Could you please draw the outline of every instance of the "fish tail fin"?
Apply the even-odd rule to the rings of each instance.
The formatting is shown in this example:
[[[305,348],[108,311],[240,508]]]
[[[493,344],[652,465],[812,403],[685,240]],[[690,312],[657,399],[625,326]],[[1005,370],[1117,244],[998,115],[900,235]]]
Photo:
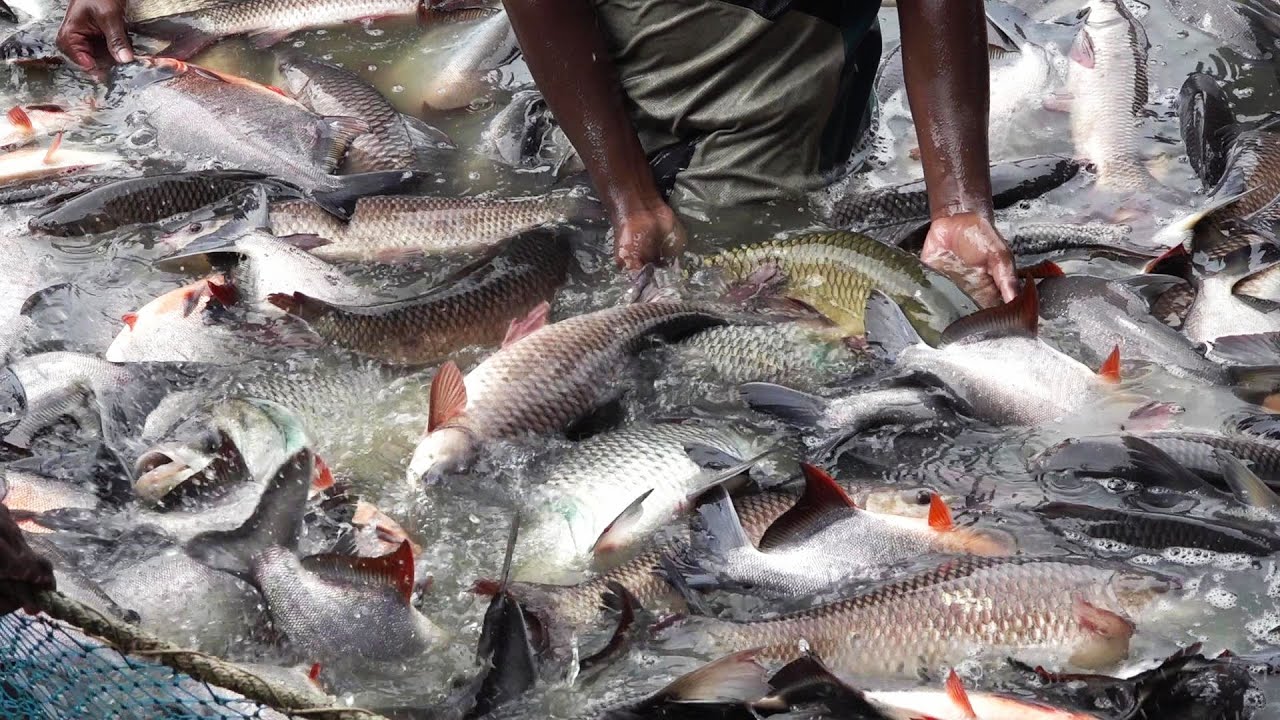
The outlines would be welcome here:
[[[849,711],[851,717],[865,717],[880,720],[888,717],[870,701],[863,692],[849,685],[834,674],[818,656],[810,651],[781,668],[769,680],[769,685],[774,689],[773,693],[753,704],[756,709],[781,712],[797,706],[820,703],[828,707],[840,707],[842,711]]]
[[[1251,393],[1269,394],[1280,390],[1280,366],[1274,365],[1262,366],[1236,367],[1228,368],[1227,373],[1235,389]]]
[[[892,361],[902,350],[922,342],[920,335],[911,324],[900,307],[887,296],[877,291],[873,291],[868,299],[865,317],[866,334],[868,343],[878,347]]]
[[[377,195],[392,195],[411,191],[425,176],[422,172],[391,170],[330,177],[337,186],[313,191],[309,195],[309,199],[327,212],[342,220],[349,220],[355,209],[357,201],[363,197]]]
[[[1208,354],[1219,361],[1248,366],[1259,366],[1272,365],[1280,355],[1280,331],[1279,332],[1224,336],[1212,340]]]
[[[704,502],[697,509],[700,532],[695,535],[695,545],[715,557],[723,557],[733,550],[752,546],[739,517],[727,492],[723,487],[717,486],[706,493]]]
[[[739,390],[745,401],[752,409],[769,414],[801,426],[816,426],[820,421],[828,403],[822,398],[780,385],[762,382],[753,382],[740,385]]]
[[[308,296],[300,292],[296,292],[292,294],[274,293],[267,295],[267,302],[284,312],[310,322],[326,313],[331,307],[328,303]]]
[[[303,448],[286,460],[268,482],[254,511],[240,527],[227,531],[207,531],[195,536],[186,545],[187,553],[210,567],[244,576],[248,575],[252,558],[268,546],[277,545],[291,550],[297,547],[302,522],[303,508],[311,488],[314,475],[314,457],[310,450]]]
[[[1240,460],[1230,453],[1223,450],[1217,450],[1213,453],[1221,469],[1225,481],[1237,499],[1247,505],[1268,510],[1280,510],[1280,498],[1262,479]]]
[[[756,659],[760,649],[749,649],[725,656],[678,678],[659,691],[659,695],[674,702],[689,703],[726,703],[733,702],[750,703],[758,700],[770,692],[765,670]]]
[[[1034,282],[1029,281],[1024,284],[1021,292],[1011,301],[1002,305],[981,310],[957,320],[947,327],[942,334],[941,344],[945,345],[976,336],[998,337],[1016,335],[1035,337],[1038,331],[1038,293]]]

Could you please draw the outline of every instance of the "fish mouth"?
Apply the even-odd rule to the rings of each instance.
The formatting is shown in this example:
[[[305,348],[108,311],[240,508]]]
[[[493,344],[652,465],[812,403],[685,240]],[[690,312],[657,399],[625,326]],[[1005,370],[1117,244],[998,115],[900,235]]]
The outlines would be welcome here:
[[[217,432],[220,442],[212,446],[215,450],[210,452],[203,448],[186,445],[160,446],[147,451],[135,463],[134,493],[140,499],[161,508],[168,509],[176,506],[186,499],[220,494],[228,487],[249,478],[250,474],[242,454],[225,434]]]
[[[27,405],[27,398],[25,387],[20,379],[11,369],[5,369],[0,375],[0,437],[5,436],[17,426],[26,415]]]

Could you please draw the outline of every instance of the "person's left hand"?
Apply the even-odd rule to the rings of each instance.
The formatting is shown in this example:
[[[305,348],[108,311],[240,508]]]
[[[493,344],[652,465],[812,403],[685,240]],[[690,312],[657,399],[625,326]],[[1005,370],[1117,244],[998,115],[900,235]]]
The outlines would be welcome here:
[[[933,220],[921,253],[922,261],[955,280],[981,305],[988,307],[1012,300],[1017,295],[1018,286],[1011,254],[1005,241],[986,216],[978,213],[965,212]]]
[[[35,553],[27,544],[7,508],[0,503],[0,616],[31,604],[35,591],[55,589],[53,569],[49,560]]]

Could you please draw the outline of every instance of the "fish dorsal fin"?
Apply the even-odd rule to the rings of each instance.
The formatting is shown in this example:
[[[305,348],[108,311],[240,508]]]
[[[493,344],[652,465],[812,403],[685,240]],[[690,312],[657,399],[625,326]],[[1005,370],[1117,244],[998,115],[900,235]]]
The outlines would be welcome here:
[[[316,148],[315,158],[327,173],[334,173],[341,163],[350,145],[355,138],[368,132],[370,128],[367,122],[359,118],[342,116],[327,116],[322,118],[326,127],[326,132]]]
[[[389,586],[395,589],[398,594],[407,604],[411,598],[415,577],[413,551],[407,539],[392,553],[374,558],[334,555],[319,555],[306,558],[301,562],[305,568],[320,575],[349,582]]]
[[[1249,506],[1272,511],[1280,511],[1280,497],[1254,472],[1234,455],[1223,450],[1215,450],[1214,455],[1221,469],[1225,482],[1239,501]]]
[[[138,313],[134,312],[129,312],[122,315],[121,320],[130,330],[134,329],[138,319]]]
[[[467,393],[462,373],[453,361],[448,361],[441,366],[432,380],[429,403],[428,432],[434,431],[462,413],[467,403]]]
[[[312,484],[312,492],[318,492],[323,491],[334,486],[335,482],[332,472],[326,463],[318,455],[314,457],[314,468]]]
[[[501,346],[505,348],[517,342],[547,325],[550,314],[550,303],[544,300],[528,312],[526,316],[512,320],[504,337]]]
[[[940,531],[948,531],[954,529],[954,522],[948,506],[936,492],[930,495],[930,503],[928,521],[930,528]]]
[[[1185,267],[1189,262],[1190,255],[1186,248],[1185,244],[1180,242],[1172,246],[1155,258],[1143,266],[1143,272],[1149,274],[1166,274],[1181,277],[1185,275]]]
[[[271,293],[267,295],[266,300],[269,304],[290,315],[296,316],[305,321],[310,322],[324,315],[332,310],[333,306],[323,301],[296,291],[292,294],[280,293]]]
[[[1098,373],[1099,377],[1105,381],[1111,383],[1119,383],[1121,380],[1121,364],[1120,347],[1117,343],[1113,348],[1111,352],[1099,368]]]
[[[760,550],[765,551],[804,539],[830,523],[832,514],[844,515],[856,509],[856,504],[828,473],[808,463],[800,465],[806,481],[805,490],[794,506],[777,518],[764,533],[758,545]]]
[[[676,679],[657,693],[656,697],[663,700],[686,703],[736,702],[752,702],[770,693],[765,670],[755,659],[760,649],[751,649],[738,652],[721,658]]]
[[[8,111],[7,116],[10,122],[22,132],[26,134],[32,133],[34,129],[31,119],[26,111],[20,106],[15,106]]]
[[[947,345],[971,338],[988,338],[1013,336],[1036,337],[1038,330],[1038,296],[1035,283],[1027,280],[1023,285],[1023,289],[1015,299],[1001,306],[981,310],[955,321],[943,331],[940,345]]]
[[[722,556],[737,548],[750,547],[750,541],[745,532],[730,497],[723,487],[718,486],[704,494],[704,500],[697,508],[698,519],[701,524],[701,530],[705,535],[708,549],[714,556]]]
[[[953,668],[949,673],[945,685],[947,695],[965,720],[977,720],[978,717],[973,707],[963,683]]]
[[[597,557],[614,551],[626,544],[626,538],[644,515],[643,502],[654,492],[651,487],[634,500],[613,520],[606,527],[591,547],[589,551]]]
[[[55,163],[55,157],[57,152],[60,148],[62,143],[63,137],[62,132],[55,135],[42,161],[46,165],[51,165]]]

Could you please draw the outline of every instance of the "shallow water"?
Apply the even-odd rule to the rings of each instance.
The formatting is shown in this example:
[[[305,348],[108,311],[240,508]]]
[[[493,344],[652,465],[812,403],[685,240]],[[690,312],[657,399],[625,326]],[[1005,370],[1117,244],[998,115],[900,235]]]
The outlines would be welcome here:
[[[1158,607],[1140,619],[1132,665],[1147,665],[1181,645],[1203,640],[1209,653],[1228,648],[1239,654],[1271,651],[1280,640],[1280,569],[1272,559],[1261,561],[1176,551],[1153,555],[1095,542],[1079,543],[1050,532],[1024,509],[1049,499],[1120,506],[1116,487],[1054,480],[1044,486],[1025,471],[1027,458],[1064,438],[1115,429],[1131,408],[1116,405],[1054,426],[1011,432],[965,427],[944,438],[873,435],[849,444],[839,462],[845,478],[864,477],[872,485],[929,486],[967,499],[958,520],[981,519],[1015,533],[1024,553],[1081,554],[1126,560],[1183,578],[1188,599],[1174,607]],[[484,603],[469,592],[474,579],[497,574],[510,511],[509,495],[530,481],[520,470],[532,454],[555,453],[563,441],[549,441],[545,448],[504,447],[469,476],[466,486],[408,492],[400,465],[354,479],[368,496],[403,525],[425,549],[418,566],[435,580],[421,607],[437,624],[454,629],[454,643],[431,658],[423,674],[406,683],[370,683],[350,699],[358,703],[431,696],[470,671]],[[1138,235],[1193,206],[1203,194],[1182,153],[1175,109],[1178,88],[1188,72],[1205,69],[1226,82],[1237,111],[1246,118],[1261,117],[1277,107],[1276,73],[1269,61],[1251,62],[1175,18],[1162,0],[1156,0],[1142,18],[1151,39],[1151,115],[1144,124],[1145,151],[1166,190],[1151,198],[1104,197],[1091,189],[1087,172],[1040,199],[1021,204],[1001,217],[1006,222],[1110,218],[1119,206],[1136,207]],[[55,340],[64,348],[100,354],[120,328],[120,315],[193,278],[150,266],[165,251],[152,245],[155,230],[131,230],[97,238],[57,240],[29,237],[23,227],[30,207],[0,209],[6,255],[32,258],[18,266],[24,280],[0,293],[0,311],[10,312],[32,288],[54,280],[70,282],[73,290],[38,317],[32,345]],[[422,106],[422,79],[439,66],[467,29],[459,24],[427,29],[381,24],[297,33],[285,45],[343,64],[372,82],[402,111],[417,114]],[[520,61],[501,70],[494,95],[458,112],[426,116],[464,150],[451,174],[468,179],[471,191],[515,195],[551,186],[546,173],[499,174],[466,152],[513,90],[530,82]],[[629,420],[671,414],[743,419],[781,437],[789,433],[783,425],[742,409],[735,389],[665,373],[659,355],[642,364],[654,393],[634,393],[628,405]],[[570,717],[584,704],[654,689],[699,660],[641,649],[607,673],[608,681],[585,689],[559,686],[531,698],[532,716]],[[818,223],[806,201],[716,212],[689,221],[693,254],[758,240]],[[614,304],[626,289],[626,281],[614,272],[606,239],[588,234],[575,246],[579,268],[557,298],[553,316],[561,318]],[[1231,394],[1180,381],[1154,368],[1126,382],[1125,390],[1185,407],[1178,424],[1216,429],[1243,407]],[[1013,119],[1014,141],[993,145],[993,161],[1046,153],[1072,154],[1068,117],[1042,109],[1032,98]],[[902,136],[908,126],[901,105],[889,105],[883,121],[890,137],[874,154],[883,164],[838,184],[836,190],[887,185],[919,178],[919,164],[906,156],[914,143]],[[78,102],[104,94],[78,72],[13,68],[4,102]],[[265,82],[277,81],[271,56],[232,39],[203,54],[197,62]],[[119,113],[108,111],[66,139],[146,155],[145,137]],[[391,284],[437,281],[463,261],[422,261],[388,279]],[[1112,260],[1069,265],[1069,270],[1120,276],[1132,270]],[[1072,3],[1034,4],[1039,18],[1073,15]],[[886,50],[896,43],[895,11],[882,11]],[[368,418],[368,428],[353,428],[353,435],[375,436],[386,418]],[[1280,719],[1280,711],[1269,707],[1254,717]],[[1262,687],[1274,696],[1280,687],[1265,680]],[[964,669],[973,678],[983,671],[975,665]]]

